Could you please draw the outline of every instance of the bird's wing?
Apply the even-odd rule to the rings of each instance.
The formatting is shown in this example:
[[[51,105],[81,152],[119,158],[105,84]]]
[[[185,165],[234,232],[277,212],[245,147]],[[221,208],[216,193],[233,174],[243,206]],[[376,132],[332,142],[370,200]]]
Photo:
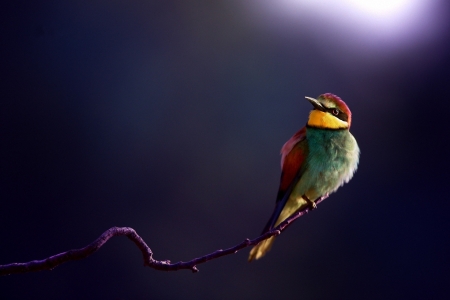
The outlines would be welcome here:
[[[291,185],[296,177],[303,164],[307,154],[306,133],[306,127],[303,127],[290,139],[284,144],[281,150],[282,159],[281,160],[281,166],[282,170],[279,189],[277,197],[277,202],[282,200],[287,190]]]
[[[281,162],[282,170],[279,191],[277,197],[276,205],[271,217],[263,230],[263,234],[273,228],[284,208],[296,183],[300,180],[303,172],[302,166],[308,153],[308,147],[306,137],[306,129],[305,127],[300,130],[289,140],[285,143],[281,150],[282,157]],[[250,252],[248,260],[250,261],[258,259],[264,256],[270,249],[274,241],[275,235],[265,240],[254,246]]]
[[[282,160],[281,158],[282,170],[279,189],[277,196],[276,205],[271,217],[262,232],[265,233],[273,227],[285,205],[295,185],[302,175],[302,167],[308,152],[306,137],[306,128],[304,127],[285,143],[281,150]]]

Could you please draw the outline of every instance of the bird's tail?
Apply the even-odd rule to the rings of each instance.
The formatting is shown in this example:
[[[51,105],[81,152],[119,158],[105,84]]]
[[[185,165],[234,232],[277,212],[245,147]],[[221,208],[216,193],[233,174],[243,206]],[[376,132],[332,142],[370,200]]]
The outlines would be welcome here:
[[[271,237],[262,241],[256,245],[252,248],[249,254],[248,261],[257,260],[261,258],[270,250],[275,239],[275,235]],[[271,216],[263,230],[261,234],[263,234],[269,231],[278,225],[282,221],[278,220],[281,212],[282,212],[289,195],[287,195],[282,199],[276,203],[275,208]]]
[[[257,260],[263,257],[270,249],[275,239],[275,235],[271,237],[262,241],[253,247],[249,254],[248,261]]]

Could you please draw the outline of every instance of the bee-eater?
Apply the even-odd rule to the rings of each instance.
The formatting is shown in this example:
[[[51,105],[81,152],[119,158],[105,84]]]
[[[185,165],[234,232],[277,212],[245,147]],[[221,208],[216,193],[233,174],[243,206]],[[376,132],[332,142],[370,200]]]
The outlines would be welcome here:
[[[276,227],[294,213],[307,207],[311,209],[315,208],[317,200],[335,191],[342,185],[350,180],[357,168],[359,160],[359,148],[355,139],[349,131],[351,123],[351,113],[345,102],[335,95],[328,93],[320,95],[317,99],[305,97],[313,105],[313,109],[310,113],[307,125],[301,129],[290,139],[285,143],[281,150],[281,166],[282,170],[280,184],[274,211],[263,231],[264,233]],[[253,247],[249,255],[249,261],[263,257],[270,249],[275,238],[274,236],[261,242]]]

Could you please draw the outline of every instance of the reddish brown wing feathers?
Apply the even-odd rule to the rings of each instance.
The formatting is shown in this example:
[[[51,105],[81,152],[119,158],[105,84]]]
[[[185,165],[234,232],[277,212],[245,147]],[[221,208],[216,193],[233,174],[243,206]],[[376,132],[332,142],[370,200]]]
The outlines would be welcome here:
[[[277,197],[277,202],[283,198],[284,194],[289,187],[292,183],[300,169],[306,157],[305,148],[300,146],[299,143],[306,138],[306,127],[303,127],[290,139],[285,143],[281,150],[282,159],[281,160],[281,165],[282,171],[281,175],[279,191]]]
[[[271,217],[264,228],[262,233],[266,232],[272,228],[277,220],[288,199],[286,193],[291,191],[293,182],[302,175],[299,172],[307,154],[307,147],[302,143],[300,143],[306,139],[306,126],[297,132],[294,136],[285,143],[281,150],[282,159],[281,160],[282,170],[280,184],[275,207]]]

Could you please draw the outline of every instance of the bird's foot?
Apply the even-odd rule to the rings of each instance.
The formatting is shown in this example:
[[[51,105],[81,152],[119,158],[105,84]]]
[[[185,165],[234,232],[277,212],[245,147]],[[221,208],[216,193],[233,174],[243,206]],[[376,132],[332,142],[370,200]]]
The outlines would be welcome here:
[[[313,201],[309,199],[305,194],[303,197],[306,201],[308,205],[310,210],[313,210],[317,208],[317,204]]]

